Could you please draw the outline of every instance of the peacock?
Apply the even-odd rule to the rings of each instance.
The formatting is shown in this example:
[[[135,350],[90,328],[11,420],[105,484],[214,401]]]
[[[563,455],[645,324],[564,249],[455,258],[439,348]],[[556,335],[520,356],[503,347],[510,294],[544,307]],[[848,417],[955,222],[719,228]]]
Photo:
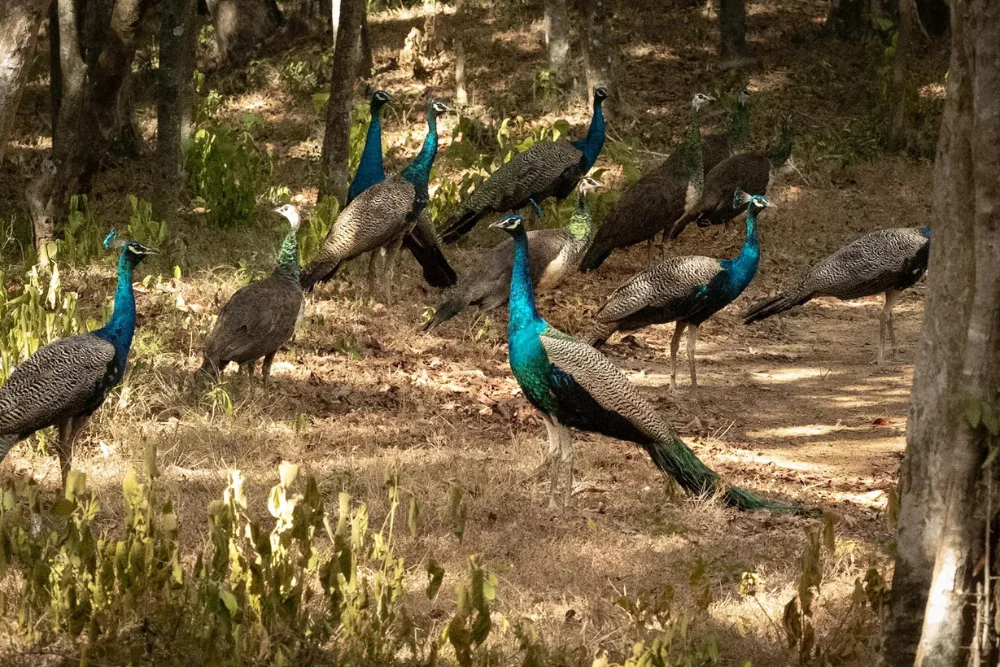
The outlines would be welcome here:
[[[252,379],[257,360],[263,358],[262,375],[265,388],[269,385],[270,371],[275,354],[294,334],[304,303],[303,293],[299,281],[299,256],[297,236],[300,220],[298,209],[294,205],[287,204],[274,210],[285,217],[291,226],[281,246],[276,268],[267,278],[247,285],[238,290],[223,307],[216,323],[204,344],[204,359],[201,370],[215,380],[231,361],[236,362]]]
[[[64,484],[70,469],[74,444],[92,414],[102,405],[110,391],[122,381],[136,325],[136,307],[132,284],[133,270],[148,256],[156,253],[155,249],[134,241],[119,241],[113,229],[104,240],[104,248],[121,247],[117,270],[118,277],[113,313],[104,327],[94,331],[62,339],[44,346],[14,369],[6,383],[0,389],[0,462],[6,456],[12,446],[37,431],[54,425],[58,428],[57,452]]]
[[[762,500],[746,490],[726,484],[720,476],[702,463],[621,372],[600,352],[552,327],[537,313],[532,285],[529,243],[520,215],[510,215],[493,225],[512,234],[514,251],[509,303],[508,351],[511,368],[525,396],[540,413],[548,431],[551,466],[550,505],[557,507],[556,499],[564,467],[567,482],[562,494],[562,505],[566,504],[572,489],[572,442],[569,427],[636,443],[647,452],[657,467],[677,481],[687,492],[695,495],[719,494],[728,505],[745,510],[765,508],[780,511],[803,511],[798,506],[773,503]]]
[[[537,209],[548,196],[563,200],[573,191],[581,178],[588,173],[600,154],[605,140],[605,120],[601,105],[608,96],[606,88],[598,87],[593,90],[593,113],[586,138],[572,142],[565,140],[535,143],[527,150],[514,156],[486,179],[459,207],[459,211],[447,221],[441,239],[446,243],[454,243],[470,231],[483,218],[489,214],[521,209],[530,204]]]
[[[634,330],[653,324],[676,322],[671,344],[671,388],[676,390],[677,354],[682,334],[688,329],[687,349],[692,389],[697,390],[695,353],[699,328],[702,323],[739,297],[757,274],[760,251],[757,224],[758,213],[772,204],[762,195],[752,196],[736,191],[736,205],[747,207],[746,226],[746,239],[738,256],[732,259],[718,259],[701,256],[686,256],[670,258],[636,275],[614,291],[596,315],[597,324],[589,339],[592,345],[602,345],[614,332]]]
[[[404,237],[403,247],[407,248],[421,266],[425,281],[433,287],[442,288],[454,285],[457,277],[440,248],[435,231],[425,210],[419,218],[413,230]],[[387,91],[378,90],[372,96],[370,104],[371,120],[367,131],[365,144],[358,168],[348,190],[346,206],[364,191],[385,179],[383,161],[380,114],[383,107],[392,101]],[[382,254],[381,248],[371,253],[369,268],[369,285],[373,288],[377,278],[377,267],[378,257]]]
[[[897,342],[895,337],[893,308],[901,293],[919,280],[927,268],[930,243],[930,227],[917,228],[893,228],[874,231],[842,247],[816,264],[795,287],[756,304],[747,313],[745,323],[750,324],[803,304],[816,297],[831,296],[844,301],[884,293],[885,301],[879,320],[879,342],[877,362],[883,363],[885,337],[888,332],[894,359],[897,352]]]
[[[421,151],[401,173],[391,176],[364,191],[343,210],[325,239],[317,256],[301,275],[300,282],[303,288],[310,291],[317,282],[328,280],[336,273],[342,263],[365,253],[384,247],[388,249],[387,268],[384,284],[387,301],[390,295],[395,257],[406,235],[412,231],[429,201],[428,186],[430,171],[436,156],[438,140],[437,118],[450,108],[441,102],[430,99],[428,103],[428,132]]]
[[[729,155],[731,140],[724,134],[706,138],[704,145],[700,127],[701,108],[712,101],[713,97],[698,93],[692,98],[690,122],[682,145],[672,152],[662,164],[646,174],[625,191],[605,218],[580,265],[580,271],[585,272],[597,269],[615,249],[627,247],[645,241],[649,241],[684,214],[689,188],[693,188],[692,201],[697,197],[697,189],[707,170]]]
[[[587,205],[586,194],[601,185],[589,176],[580,181],[578,204],[567,226],[559,229],[541,229],[527,232],[531,261],[532,284],[539,290],[550,290],[559,284],[569,272],[575,269],[581,256],[586,250],[593,236],[594,224]],[[424,326],[427,331],[456,316],[470,305],[476,305],[488,312],[506,303],[509,295],[511,270],[513,265],[512,240],[507,238],[475,261],[475,274],[436,308],[433,318]]]
[[[722,161],[706,174],[702,193],[697,202],[686,208],[686,213],[674,223],[669,234],[671,238],[676,238],[691,222],[695,222],[701,227],[724,224],[743,212],[745,206],[734,200],[732,194],[736,188],[752,195],[765,195],[775,174],[787,163],[792,151],[793,140],[790,122],[786,118],[782,123],[779,139],[766,151],[757,151],[737,154]]]

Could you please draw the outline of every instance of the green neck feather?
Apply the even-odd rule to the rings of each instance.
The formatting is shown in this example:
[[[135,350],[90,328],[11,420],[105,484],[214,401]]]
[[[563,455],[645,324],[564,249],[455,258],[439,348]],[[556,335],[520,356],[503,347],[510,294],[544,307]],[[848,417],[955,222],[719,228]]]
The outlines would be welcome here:
[[[276,271],[280,274],[298,280],[299,274],[299,253],[296,230],[292,228],[286,235],[282,244],[279,255]]]
[[[730,119],[730,144],[734,152],[738,149],[742,148],[747,142],[749,134],[749,112],[746,104],[738,101],[737,106]]]
[[[577,207],[570,219],[567,228],[573,239],[577,241],[585,241],[590,239],[594,232],[595,228],[592,216],[590,215],[585,196],[580,193]]]
[[[693,108],[688,128],[683,145],[683,165],[690,181],[698,186],[699,194],[704,181],[702,142],[700,126],[700,113],[698,109]]]

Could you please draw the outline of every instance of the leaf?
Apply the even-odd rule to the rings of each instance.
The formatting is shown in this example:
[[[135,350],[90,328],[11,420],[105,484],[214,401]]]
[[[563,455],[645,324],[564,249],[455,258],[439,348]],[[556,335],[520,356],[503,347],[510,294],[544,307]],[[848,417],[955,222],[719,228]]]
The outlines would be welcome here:
[[[965,415],[970,425],[974,428],[978,427],[981,422],[983,402],[978,399],[973,398],[964,400]]]
[[[472,642],[478,645],[482,644],[489,635],[491,627],[491,619],[488,610],[478,612],[471,630],[471,636]]]
[[[153,480],[159,476],[157,465],[157,455],[156,444],[152,441],[147,441],[144,453],[144,468],[147,479]]]
[[[314,107],[317,112],[321,112],[328,102],[330,96],[330,92],[321,92],[313,95],[312,99]]]
[[[235,616],[238,610],[238,605],[236,597],[228,589],[220,588],[219,591],[219,597],[229,612],[231,616]]]
[[[72,513],[76,506],[75,502],[66,498],[60,498],[51,506],[51,513],[55,516],[63,517],[68,516]]]
[[[72,500],[84,494],[86,490],[86,474],[78,471],[70,471],[66,479],[65,498]]]
[[[792,598],[785,607],[782,623],[786,634],[789,648],[794,647],[801,638],[801,618],[796,597]]]
[[[279,466],[279,474],[281,485],[287,489],[292,486],[297,477],[299,469],[298,465],[283,460]]]
[[[432,557],[428,562],[427,568],[428,578],[429,579],[426,591],[427,596],[430,600],[435,598],[442,584],[445,572],[444,568],[437,563]]]
[[[408,526],[411,537],[417,538],[419,514],[419,507],[415,497],[411,497],[408,515]]]

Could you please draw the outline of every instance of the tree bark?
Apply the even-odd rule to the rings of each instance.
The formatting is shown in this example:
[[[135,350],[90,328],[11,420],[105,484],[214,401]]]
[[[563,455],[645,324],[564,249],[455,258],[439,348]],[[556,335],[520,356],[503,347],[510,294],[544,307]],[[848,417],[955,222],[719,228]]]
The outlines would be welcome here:
[[[274,0],[208,0],[207,4],[211,15],[220,57],[220,64],[227,66],[243,64],[252,58],[261,43],[273,35],[284,21]]]
[[[907,148],[909,111],[912,100],[911,90],[912,86],[908,66],[911,60],[913,36],[913,0],[899,0],[899,27],[893,65],[892,90],[892,116],[889,129],[888,142],[889,150],[902,151]]]
[[[360,41],[359,45],[360,51],[358,62],[358,76],[363,79],[369,79],[372,75],[374,68],[374,62],[369,33],[367,11],[363,11],[360,33]]]
[[[39,28],[51,0],[33,0],[29,2],[9,2],[0,7],[0,89],[0,163],[2,163],[8,136],[12,128],[23,89],[28,77],[34,57]]]
[[[59,226],[65,217],[65,206],[70,194],[89,190],[91,176],[98,170],[116,130],[120,95],[126,82],[134,56],[141,20],[155,0],[116,0],[110,15],[110,21],[103,33],[102,48],[89,47],[86,63],[81,48],[81,35],[88,23],[77,15],[74,0],[56,0],[59,50],[59,74],[60,88],[53,132],[53,149],[41,173],[28,187],[27,193],[35,234],[35,243],[38,248],[59,234]]]
[[[740,67],[747,63],[746,26],[746,13],[745,0],[721,0],[720,5],[719,23],[720,29],[720,60],[723,68]]]
[[[583,54],[586,68],[587,98],[597,86],[603,86],[608,89],[609,97],[604,104],[604,110],[613,116],[617,110],[618,98],[617,83],[615,73],[615,52],[612,33],[613,0],[584,0],[583,4],[586,21],[586,32],[583,41]]]
[[[327,104],[326,126],[321,155],[321,165],[319,191],[320,197],[336,196],[342,203],[345,199],[349,179],[348,168],[351,118],[355,97],[354,90],[360,52],[359,41],[363,15],[366,10],[365,0],[341,0],[341,10],[339,32],[332,65],[331,94]]]
[[[977,575],[974,567],[985,543],[984,481],[983,462],[988,451],[983,430],[973,428],[964,414],[963,401],[967,397],[993,403],[1000,389],[1000,182],[1000,98],[995,94],[1000,86],[1000,6],[989,0],[952,0],[952,53],[948,81],[948,97],[942,122],[935,169],[934,225],[923,330],[916,364],[905,455],[900,478],[901,510],[896,538],[897,557],[880,665],[889,666],[965,665],[973,627],[971,608]]]
[[[567,4],[567,0],[545,0],[544,9],[544,18],[545,40],[548,58],[548,69],[561,81],[566,79],[570,45],[569,37],[570,31],[570,22]]]
[[[197,30],[197,0],[166,0],[160,20],[160,45],[158,75],[156,170],[160,182],[153,197],[154,215],[159,219],[171,220],[174,215],[182,184],[183,153],[190,141],[194,95],[193,84]]]

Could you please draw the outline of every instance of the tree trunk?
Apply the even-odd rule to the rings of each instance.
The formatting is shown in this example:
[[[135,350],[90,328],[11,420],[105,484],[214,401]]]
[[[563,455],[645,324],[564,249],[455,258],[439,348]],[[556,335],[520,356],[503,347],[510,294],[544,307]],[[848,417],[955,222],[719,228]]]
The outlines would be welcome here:
[[[910,115],[909,110],[913,100],[912,87],[908,66],[911,62],[913,35],[913,0],[899,0],[899,27],[893,65],[892,90],[892,116],[889,129],[888,142],[889,149],[895,151],[905,151],[908,143],[908,123]]]
[[[172,220],[182,183],[183,154],[191,136],[192,110],[194,100],[193,75],[195,60],[197,21],[197,0],[166,0],[160,20],[160,45],[158,75],[156,169],[160,182],[154,194],[154,213],[158,219]]]
[[[611,32],[612,28],[613,0],[584,0],[583,4],[586,21],[586,33],[583,42],[583,54],[586,68],[587,100],[596,86],[603,86],[608,89],[609,97],[604,104],[605,111],[612,115],[617,111],[618,95],[615,73],[615,55]]]
[[[374,62],[369,33],[367,11],[362,12],[362,20],[360,34],[360,52],[358,62],[358,76],[364,79],[368,79],[372,76],[374,68]]]
[[[208,0],[207,4],[211,15],[220,57],[220,64],[229,66],[243,64],[252,58],[260,44],[273,35],[283,22],[282,16],[274,0]]]
[[[57,22],[59,47],[59,77],[52,78],[61,82],[57,103],[56,122],[53,132],[53,150],[41,173],[28,187],[27,196],[33,222],[36,246],[40,248],[57,235],[66,212],[65,206],[70,194],[89,190],[91,176],[98,170],[116,130],[120,96],[133,60],[141,21],[154,0],[117,0],[110,15],[110,22],[104,31],[101,48],[88,47],[88,58],[85,64],[81,47],[81,33],[88,22],[78,17],[74,0],[58,0]]]
[[[883,634],[882,666],[965,665],[971,642],[975,580],[983,575],[974,568],[985,543],[984,460],[988,450],[983,429],[971,427],[962,402],[971,399],[994,402],[1000,388],[1000,217],[1000,156],[995,149],[1000,143],[1000,51],[1000,4],[989,0],[952,0],[952,49],[947,96],[935,166],[934,225],[923,330],[917,358],[907,435],[907,447],[900,478],[901,510],[896,538],[897,554],[888,621]]]
[[[916,0],[915,4],[918,18],[925,33],[930,36],[935,37],[940,37],[947,33],[950,24],[949,7],[948,3],[944,0]]]
[[[570,32],[570,22],[567,4],[567,0],[545,0],[544,9],[544,18],[545,40],[548,57],[548,68],[556,77],[560,81],[565,80],[570,48],[569,36]]]
[[[30,2],[9,2],[0,7],[0,63],[4,63],[0,68],[0,164],[2,162],[8,136],[13,126],[19,101],[33,61],[39,28],[51,0],[34,0]]]
[[[723,68],[730,68],[744,66],[748,61],[746,39],[746,13],[745,0],[721,0],[720,5],[719,23],[720,29],[720,60]]]
[[[349,178],[348,169],[351,117],[355,98],[354,87],[360,53],[359,42],[362,21],[366,6],[365,0],[341,0],[341,10],[339,32],[332,65],[331,94],[327,104],[327,112],[325,132],[321,155],[321,166],[319,190],[320,197],[334,196],[344,202]]]

